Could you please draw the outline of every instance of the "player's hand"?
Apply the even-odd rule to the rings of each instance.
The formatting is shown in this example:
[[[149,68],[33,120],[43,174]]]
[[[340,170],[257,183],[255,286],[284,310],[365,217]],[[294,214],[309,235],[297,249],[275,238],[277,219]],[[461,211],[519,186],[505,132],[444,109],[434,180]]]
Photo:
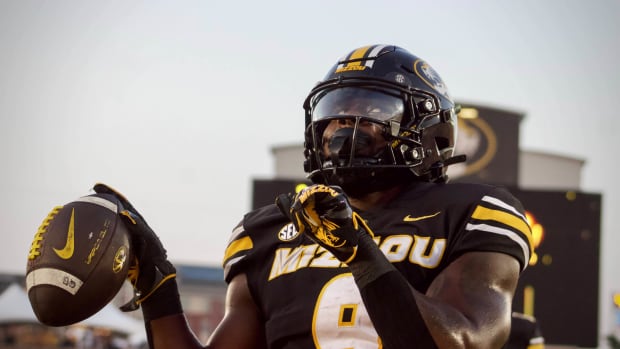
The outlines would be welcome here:
[[[322,185],[318,184],[306,187],[296,195],[292,194],[282,194],[276,198],[276,204],[283,213],[290,218],[298,231],[305,234],[332,253],[336,258],[345,263],[349,263],[355,258],[360,234],[367,233],[372,234],[361,217],[352,210],[347,198],[340,187]]]
[[[133,265],[130,268],[128,278],[135,290],[135,297],[131,302],[120,308],[127,311],[136,310],[141,302],[147,298],[166,281],[176,276],[176,268],[168,261],[166,251],[158,237],[134,207],[122,194],[110,187],[101,183],[94,184],[93,190],[98,193],[110,194],[116,197],[120,201],[122,206],[121,215],[131,235],[133,252],[136,258]]]

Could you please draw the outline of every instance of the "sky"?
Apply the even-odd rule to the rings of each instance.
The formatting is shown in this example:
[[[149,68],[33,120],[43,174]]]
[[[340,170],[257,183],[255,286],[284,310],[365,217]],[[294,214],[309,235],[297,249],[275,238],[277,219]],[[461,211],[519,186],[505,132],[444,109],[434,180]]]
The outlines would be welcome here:
[[[618,221],[613,219],[620,208],[620,187],[615,174],[620,125],[616,109],[620,93],[620,2],[616,0],[428,1],[313,1],[302,4],[296,1],[162,1],[0,0],[0,232],[0,272],[24,273],[31,238],[51,208],[87,194],[94,183],[101,181],[121,190],[143,214],[164,243],[173,262],[219,266],[230,231],[250,208],[252,179],[274,177],[272,147],[303,142],[303,99],[341,55],[367,44],[396,44],[425,59],[439,72],[455,99],[524,112],[520,130],[520,148],[583,159],[582,191],[603,194],[601,256],[601,296],[620,291],[620,267]],[[609,327],[610,311],[601,313],[603,327]]]

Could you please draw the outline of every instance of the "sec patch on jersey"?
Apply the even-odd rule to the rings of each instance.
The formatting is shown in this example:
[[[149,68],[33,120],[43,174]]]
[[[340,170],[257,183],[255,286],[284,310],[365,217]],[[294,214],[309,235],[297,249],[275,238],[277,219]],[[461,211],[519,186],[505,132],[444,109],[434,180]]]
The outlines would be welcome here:
[[[130,236],[119,214],[121,207],[119,202],[114,196],[105,194],[94,194],[79,198],[63,206],[55,207],[44,220],[35,235],[28,257],[26,276],[26,284],[30,303],[39,321],[49,326],[65,326],[79,322],[93,315],[110,302],[120,289],[127,276],[131,253]]]

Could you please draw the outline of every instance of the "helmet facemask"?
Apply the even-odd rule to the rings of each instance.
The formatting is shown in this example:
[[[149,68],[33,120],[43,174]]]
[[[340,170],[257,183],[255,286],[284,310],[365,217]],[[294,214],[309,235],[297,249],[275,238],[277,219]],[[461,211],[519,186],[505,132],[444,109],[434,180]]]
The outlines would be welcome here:
[[[398,92],[362,87],[343,87],[318,93],[313,102],[310,116],[312,120],[306,129],[306,151],[307,163],[316,164],[309,176],[315,182],[339,185],[351,196],[357,196],[396,185],[404,181],[408,182],[413,179],[411,170],[400,151],[404,143],[413,148],[422,145],[415,139],[420,137],[416,131],[400,128],[407,108],[406,101]]]

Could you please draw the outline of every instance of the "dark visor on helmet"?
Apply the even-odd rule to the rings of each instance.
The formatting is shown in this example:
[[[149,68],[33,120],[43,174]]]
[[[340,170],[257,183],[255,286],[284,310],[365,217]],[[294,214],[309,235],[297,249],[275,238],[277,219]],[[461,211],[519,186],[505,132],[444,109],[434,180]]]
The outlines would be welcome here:
[[[364,117],[384,121],[392,120],[401,121],[404,111],[404,104],[401,98],[376,90],[357,87],[344,87],[327,91],[316,99],[312,112],[312,116],[313,122],[327,118],[344,117]]]

